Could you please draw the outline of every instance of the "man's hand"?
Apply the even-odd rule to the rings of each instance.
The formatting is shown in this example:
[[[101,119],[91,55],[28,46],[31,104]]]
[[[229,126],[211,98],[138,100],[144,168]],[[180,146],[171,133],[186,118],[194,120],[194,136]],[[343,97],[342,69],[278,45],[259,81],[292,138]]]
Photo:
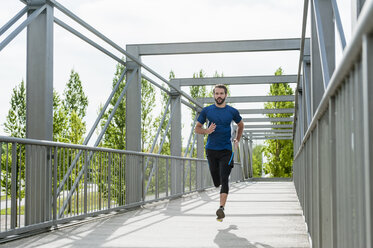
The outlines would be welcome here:
[[[237,150],[239,145],[239,141],[236,139],[232,140],[234,141],[234,145],[236,151]]]
[[[211,123],[211,124],[206,130],[206,134],[210,134],[215,131],[216,125],[215,123]]]

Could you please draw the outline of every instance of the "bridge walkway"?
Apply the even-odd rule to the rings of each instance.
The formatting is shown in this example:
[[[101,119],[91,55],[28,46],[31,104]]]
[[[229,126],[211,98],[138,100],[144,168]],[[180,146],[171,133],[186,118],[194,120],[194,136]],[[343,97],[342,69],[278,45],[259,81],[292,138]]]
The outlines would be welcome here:
[[[283,247],[310,247],[308,236],[301,207],[295,189],[293,182],[289,181],[248,181],[231,185],[230,193],[226,210],[226,219],[221,223],[215,220],[215,211],[219,204],[219,190],[214,188],[202,192],[190,194],[170,201],[165,201],[149,204],[131,211],[125,211],[111,214],[108,218],[95,218],[83,224],[67,226],[53,231],[6,243],[4,247],[142,247],[251,247],[260,248]]]

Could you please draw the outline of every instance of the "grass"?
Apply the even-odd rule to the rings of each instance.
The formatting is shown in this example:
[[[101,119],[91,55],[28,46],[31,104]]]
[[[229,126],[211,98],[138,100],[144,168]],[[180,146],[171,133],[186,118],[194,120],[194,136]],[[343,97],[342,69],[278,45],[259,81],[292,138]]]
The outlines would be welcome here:
[[[71,211],[65,210],[65,215],[83,213],[84,211],[84,197],[82,200],[83,194],[84,193],[80,194],[79,195],[79,209],[76,208],[76,196],[72,196],[70,207],[71,205]],[[98,198],[99,196],[97,192],[88,192],[87,203],[88,203],[87,210],[90,211],[98,210]],[[3,209],[0,211],[0,215],[10,215],[11,213],[11,206],[9,203],[7,209]],[[107,200],[102,193],[101,198],[101,202],[102,200],[101,206],[102,208],[107,206]],[[59,212],[60,208],[61,206],[62,208],[63,201],[64,200],[61,196],[60,199],[56,202],[59,204],[57,208],[57,213]],[[26,206],[22,205],[20,214],[23,215],[25,214],[25,207]],[[7,197],[3,196],[2,195],[1,200],[5,200],[6,198]],[[17,209],[17,216],[19,213],[19,209]],[[8,195],[8,200],[12,199]],[[115,204],[113,201],[111,204]],[[18,201],[17,199],[17,203],[18,205]]]
[[[11,214],[11,208],[9,207],[6,209],[2,209],[0,213],[0,215],[6,215],[10,216]],[[19,214],[24,215],[24,206],[21,206],[21,213]],[[17,216],[19,213],[19,209],[17,209]]]

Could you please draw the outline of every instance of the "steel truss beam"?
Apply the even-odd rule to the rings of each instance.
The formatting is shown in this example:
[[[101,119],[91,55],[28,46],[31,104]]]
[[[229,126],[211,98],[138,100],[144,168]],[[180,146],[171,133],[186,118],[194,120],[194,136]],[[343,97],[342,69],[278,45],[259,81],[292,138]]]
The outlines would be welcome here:
[[[223,84],[234,85],[238,85],[245,84],[243,85],[254,84],[262,84],[285,83],[296,83],[297,75],[283,75],[275,76],[272,75],[268,76],[248,76],[226,77],[218,77],[196,78],[181,78],[171,79],[169,83],[178,83],[182,86],[191,86],[210,85]]]
[[[46,4],[40,7],[29,15],[25,21],[24,21],[12,32],[0,43],[0,51],[12,41],[21,31],[31,23],[46,9],[47,5]],[[4,32],[12,25],[9,25],[10,23],[14,21],[15,20],[12,20],[6,24],[2,29],[2,32]],[[20,14],[21,14],[25,11],[23,10],[22,9]]]
[[[243,122],[291,122],[295,119],[293,118],[280,117],[276,118],[242,118]]]
[[[290,136],[288,137],[253,137],[252,140],[293,140],[293,139],[292,135],[290,138]]]
[[[250,137],[258,137],[262,136],[269,137],[287,137],[292,136],[292,133],[254,133],[247,135]]]
[[[2,27],[0,29],[0,36],[4,33],[15,23],[25,14],[26,14],[29,8],[30,7],[26,6],[20,11],[10,20]]]
[[[292,125],[278,124],[280,125],[245,125],[244,127],[245,129],[252,128],[291,128],[294,126]]]
[[[239,103],[258,102],[290,102],[295,100],[294,95],[280,95],[278,96],[241,96],[231,97],[227,97],[226,102],[235,103]],[[208,97],[206,98],[198,98],[199,101],[205,103],[215,103],[215,101],[213,97]]]
[[[266,132],[271,133],[290,133],[292,134],[293,129],[244,129],[244,133],[245,131],[246,135],[250,135],[250,133],[268,133]]]
[[[241,113],[239,114],[270,114],[287,113],[293,113],[296,111],[292,108],[288,108],[284,109],[239,109],[237,110]]]
[[[206,42],[197,42],[175,43],[142,44],[131,44],[128,46],[137,46],[140,55],[148,56],[159,55],[191,54],[212,53],[222,53],[245,52],[279,51],[300,50],[300,41],[299,37],[294,39],[277,39],[255,40],[222,41]]]
[[[65,7],[56,1],[54,0],[48,0],[50,4],[51,4],[63,13],[82,26],[112,47],[133,61],[138,65],[149,72],[175,90],[184,97],[186,98],[196,105],[196,106],[201,107],[200,103],[196,102],[193,98],[181,90],[177,89],[174,85],[170,84],[170,82],[159,74],[143,63],[137,58],[118,45],[101,33],[86,22],[70,11]],[[143,54],[137,54],[140,56]]]

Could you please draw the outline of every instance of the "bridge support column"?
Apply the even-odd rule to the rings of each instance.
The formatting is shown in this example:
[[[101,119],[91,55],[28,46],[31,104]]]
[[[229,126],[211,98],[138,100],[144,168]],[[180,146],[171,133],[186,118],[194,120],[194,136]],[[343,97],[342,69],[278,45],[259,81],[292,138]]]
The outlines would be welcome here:
[[[313,0],[311,6],[311,110],[312,116],[314,115],[320,102],[324,92],[324,84],[327,85],[334,70],[335,64],[335,37],[332,4],[331,6],[331,0]],[[325,54],[323,54],[326,59],[325,64],[327,66],[322,69],[322,63],[320,51],[323,51],[323,46],[325,49]],[[320,26],[317,28],[317,21],[315,17],[315,11],[320,15]],[[319,2],[319,8],[315,9],[315,2]],[[325,41],[322,43],[319,41]]]
[[[53,21],[54,15],[52,6],[47,5],[46,9],[27,27],[27,61],[26,84],[26,100],[27,104],[26,115],[26,138],[45,140],[53,140]],[[28,225],[43,222],[51,219],[51,186],[49,178],[50,173],[50,151],[40,151],[40,155],[36,158],[30,154],[32,148],[28,146],[26,150],[26,203],[25,224]],[[46,0],[32,1],[27,2],[30,8],[28,15],[32,14],[34,10],[47,2]]]
[[[172,115],[171,119],[171,139],[170,143],[171,147],[171,156],[181,156],[182,147],[181,136],[182,127],[181,122],[181,97],[179,93],[175,90],[171,89],[171,111],[175,112],[170,114]],[[183,192],[182,185],[183,187],[183,162],[172,159],[171,168],[171,194],[177,194]],[[177,84],[173,84],[179,89],[181,87]]]
[[[128,86],[126,96],[126,150],[137,151],[141,152],[141,71],[136,63],[127,58],[127,62],[126,64],[127,68],[126,81],[135,68],[138,68],[137,72],[132,82]],[[126,163],[126,171],[125,175],[126,179],[126,198],[125,202],[128,204],[142,201],[143,190],[142,179],[142,161],[137,157],[127,156]],[[138,47],[129,45],[126,48],[129,53],[140,60],[138,49]]]

